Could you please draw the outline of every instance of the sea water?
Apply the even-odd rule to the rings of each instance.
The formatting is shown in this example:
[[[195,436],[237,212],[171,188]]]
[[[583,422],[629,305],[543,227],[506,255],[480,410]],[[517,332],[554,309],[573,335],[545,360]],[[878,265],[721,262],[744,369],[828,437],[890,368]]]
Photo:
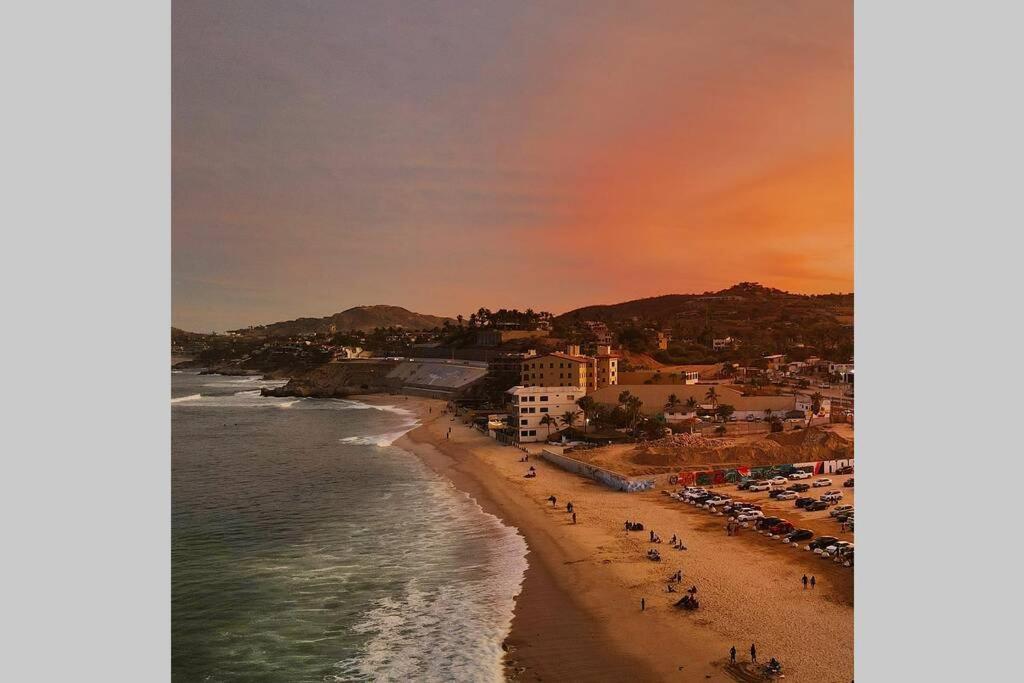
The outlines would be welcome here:
[[[344,400],[261,397],[260,388],[281,384],[250,377],[229,377],[172,371],[172,678],[176,681],[359,681],[366,680],[489,681],[502,679],[501,644],[509,631],[513,606],[526,566],[523,538],[393,442],[416,425],[415,417],[401,407],[401,396],[389,407]]]

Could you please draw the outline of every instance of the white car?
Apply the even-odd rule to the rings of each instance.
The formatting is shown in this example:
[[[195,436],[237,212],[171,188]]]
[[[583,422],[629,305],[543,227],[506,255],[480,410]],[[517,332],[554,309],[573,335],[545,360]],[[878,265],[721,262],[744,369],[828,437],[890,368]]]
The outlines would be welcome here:
[[[788,480],[784,477],[780,476],[776,476],[767,481],[771,484],[780,485],[784,485],[788,483]]]
[[[809,472],[801,470],[801,471],[794,472],[789,475],[789,480],[799,480],[809,478],[811,478],[813,475]]]
[[[730,499],[725,497],[717,496],[706,501],[706,505],[711,506],[724,505],[732,501]]]
[[[776,496],[776,500],[789,500],[796,499],[798,496],[797,492],[793,491],[786,491],[781,493]]]
[[[752,492],[764,491],[768,491],[770,488],[770,484],[767,482],[755,482],[749,486],[748,490]]]
[[[837,501],[842,499],[843,495],[841,491],[836,490],[823,493],[820,500],[827,501]]]
[[[849,512],[853,512],[855,506],[851,505],[841,505],[832,509],[828,514],[833,517]]]
[[[827,478],[819,478],[812,483],[812,487],[828,487],[832,485],[832,481]]]
[[[763,511],[755,510],[748,510],[750,511],[745,511],[740,514],[736,516],[737,521],[741,522],[745,522],[752,521],[764,517]]]
[[[845,541],[838,541],[838,542],[825,548],[821,554],[822,557],[829,557],[833,556],[841,549],[847,547],[852,547],[853,543]]]

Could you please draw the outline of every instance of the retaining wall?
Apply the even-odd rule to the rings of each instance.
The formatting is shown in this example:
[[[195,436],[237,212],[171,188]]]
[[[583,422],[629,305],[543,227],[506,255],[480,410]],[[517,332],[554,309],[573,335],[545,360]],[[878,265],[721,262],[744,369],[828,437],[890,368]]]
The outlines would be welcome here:
[[[615,490],[630,492],[644,491],[653,489],[655,485],[655,479],[632,479],[611,471],[544,449],[540,455],[544,459],[563,469],[585,477],[590,478]]]

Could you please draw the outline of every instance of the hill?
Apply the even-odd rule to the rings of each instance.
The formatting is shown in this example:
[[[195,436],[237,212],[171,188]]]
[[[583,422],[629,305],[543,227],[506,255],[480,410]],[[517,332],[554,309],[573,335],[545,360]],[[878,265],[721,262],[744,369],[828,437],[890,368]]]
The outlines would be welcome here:
[[[377,328],[399,327],[408,330],[427,330],[443,326],[446,321],[455,323],[453,319],[413,312],[401,307],[384,305],[354,307],[333,315],[320,318],[302,318],[232,331],[240,334],[275,337],[287,337],[315,333],[324,333],[331,334],[343,331],[371,331]]]
[[[556,317],[553,324],[561,331],[576,327],[584,321],[599,321],[608,325],[624,345],[636,352],[654,352],[649,342],[643,341],[643,329],[671,330],[672,342],[668,352],[654,353],[657,360],[664,363],[712,362],[732,356],[785,352],[795,348],[811,347],[838,357],[852,357],[854,302],[853,293],[815,295],[795,294],[745,281],[722,291],[695,294],[672,294],[607,305],[589,306],[573,310]],[[709,349],[712,339],[731,337],[741,340],[742,350],[735,354],[698,354],[698,348]]]

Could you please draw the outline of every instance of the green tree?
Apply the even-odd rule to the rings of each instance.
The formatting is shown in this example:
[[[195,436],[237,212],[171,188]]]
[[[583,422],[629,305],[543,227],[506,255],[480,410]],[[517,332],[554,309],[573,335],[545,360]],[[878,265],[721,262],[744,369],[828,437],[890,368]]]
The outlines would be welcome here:
[[[562,414],[562,415],[559,419],[562,425],[568,428],[573,426],[579,414],[580,413],[576,411],[568,410]]]
[[[595,400],[590,396],[585,395],[576,402],[584,415],[585,421],[585,427],[584,431],[586,432],[589,419],[594,413],[597,405]]]
[[[693,396],[689,396],[685,404],[688,413],[695,412],[698,406],[697,400]]]
[[[708,390],[705,395],[705,399],[711,404],[713,408],[717,407],[718,403],[718,397],[717,392],[715,386],[711,386]]]
[[[550,414],[546,414],[540,419],[539,424],[547,426],[547,435],[550,439],[552,425],[553,426],[557,426],[557,419]]]
[[[811,397],[811,410],[814,415],[818,414],[821,408],[823,397],[820,392],[815,392]]]
[[[727,421],[731,415],[736,411],[733,405],[723,404],[717,407],[717,413],[723,420]]]
[[[676,407],[681,404],[681,401],[675,393],[673,393],[668,396],[667,400],[666,407],[669,412],[673,412]]]

